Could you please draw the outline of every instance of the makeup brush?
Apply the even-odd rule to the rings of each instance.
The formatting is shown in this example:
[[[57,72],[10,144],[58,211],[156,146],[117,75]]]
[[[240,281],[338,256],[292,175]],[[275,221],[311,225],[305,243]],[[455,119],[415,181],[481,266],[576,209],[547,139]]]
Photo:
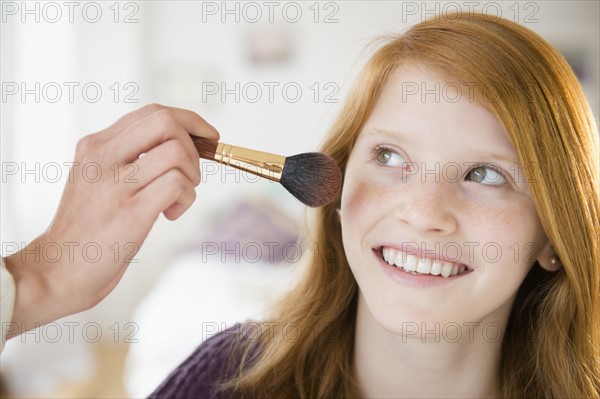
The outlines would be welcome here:
[[[337,196],[341,188],[342,179],[340,170],[335,161],[327,155],[314,152],[300,154],[288,157],[231,145],[195,136],[191,137],[201,158],[215,161],[279,183],[285,187],[291,194],[303,203],[311,207],[319,207],[331,203]]]

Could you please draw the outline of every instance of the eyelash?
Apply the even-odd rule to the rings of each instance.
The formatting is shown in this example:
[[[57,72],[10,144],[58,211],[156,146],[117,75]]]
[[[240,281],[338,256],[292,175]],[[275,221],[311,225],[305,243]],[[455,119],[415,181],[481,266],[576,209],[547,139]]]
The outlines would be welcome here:
[[[481,184],[488,186],[495,187],[499,187],[508,184],[509,180],[506,175],[501,169],[497,167],[492,164],[484,163],[480,163],[478,164],[472,165],[470,169],[466,172],[465,177],[467,176],[475,170],[479,168],[484,168],[489,169],[498,174],[504,179],[504,183],[500,184]],[[380,165],[385,167],[388,165],[382,165],[377,158],[381,151],[389,151],[393,153],[397,154],[402,157],[396,150],[388,146],[384,145],[378,145],[373,147],[371,151],[371,159]]]

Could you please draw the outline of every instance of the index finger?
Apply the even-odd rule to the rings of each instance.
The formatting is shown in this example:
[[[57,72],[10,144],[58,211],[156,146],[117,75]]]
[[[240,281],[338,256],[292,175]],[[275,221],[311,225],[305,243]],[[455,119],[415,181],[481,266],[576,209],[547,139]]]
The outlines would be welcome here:
[[[184,109],[172,107],[164,107],[171,111],[174,116],[181,124],[188,133],[195,136],[208,138],[217,141],[220,139],[220,134],[212,125],[207,122],[198,114],[192,111]]]
[[[99,138],[104,141],[109,141],[131,126],[155,112],[165,109],[168,109],[181,124],[188,133],[196,136],[200,136],[218,140],[220,136],[217,130],[199,115],[192,111],[184,109],[156,104],[150,104],[129,113],[120,118],[108,128],[103,131],[99,134]]]

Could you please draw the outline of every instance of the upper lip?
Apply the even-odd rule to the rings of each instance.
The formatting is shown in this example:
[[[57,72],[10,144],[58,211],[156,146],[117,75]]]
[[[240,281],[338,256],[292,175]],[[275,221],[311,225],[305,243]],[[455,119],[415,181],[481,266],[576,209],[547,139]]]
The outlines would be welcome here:
[[[410,255],[421,258],[425,258],[438,261],[451,263],[460,266],[464,266],[468,269],[472,271],[473,267],[467,264],[461,262],[456,258],[452,258],[445,256],[438,251],[433,250],[429,250],[425,247],[424,249],[422,245],[418,245],[414,243],[390,244],[382,244],[374,247],[374,250],[381,252],[384,247],[391,248],[404,253]]]

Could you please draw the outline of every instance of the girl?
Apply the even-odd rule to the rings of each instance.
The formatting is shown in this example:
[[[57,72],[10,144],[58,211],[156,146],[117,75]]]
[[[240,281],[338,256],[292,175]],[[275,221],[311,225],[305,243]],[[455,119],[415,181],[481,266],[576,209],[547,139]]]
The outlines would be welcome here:
[[[321,150],[336,160],[344,175],[344,185],[338,201],[317,211],[314,238],[317,248],[302,283],[282,301],[271,318],[259,324],[241,324],[208,340],[158,388],[152,397],[513,397],[598,397],[600,393],[600,336],[599,159],[597,127],[578,81],[562,56],[538,35],[510,21],[481,14],[463,13],[426,20],[385,44],[369,61]]]

